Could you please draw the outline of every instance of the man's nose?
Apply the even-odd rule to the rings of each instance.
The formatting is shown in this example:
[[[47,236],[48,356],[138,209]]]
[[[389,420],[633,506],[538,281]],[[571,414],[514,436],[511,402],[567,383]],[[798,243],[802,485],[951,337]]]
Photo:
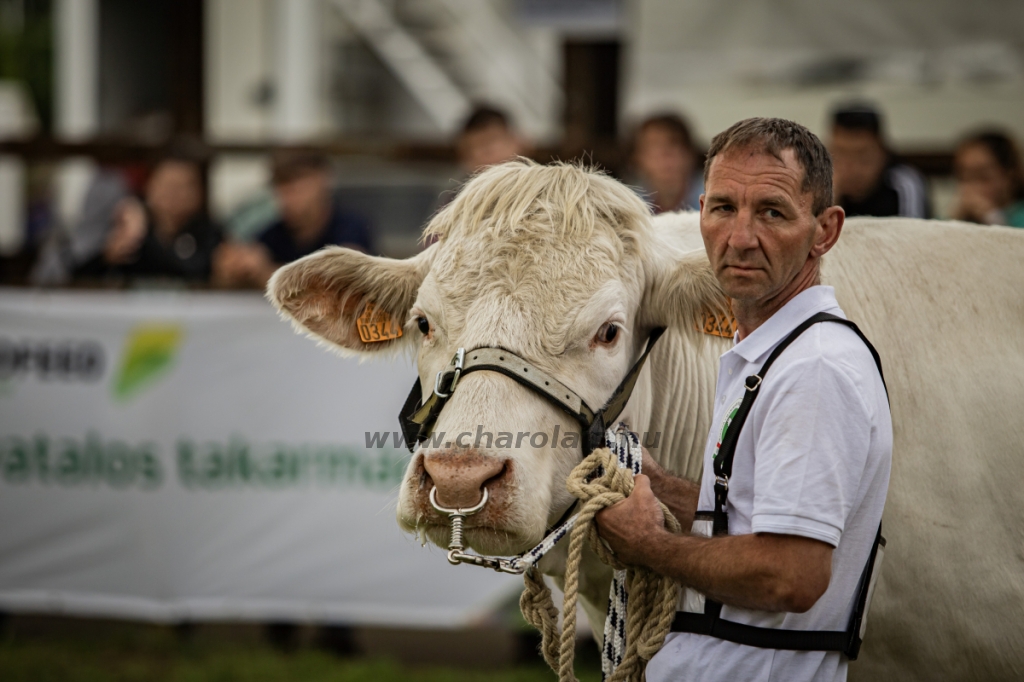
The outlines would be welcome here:
[[[729,234],[729,246],[735,250],[740,251],[756,248],[758,244],[756,234],[755,217],[753,211],[740,210],[737,214]]]
[[[423,469],[429,474],[437,490],[437,503],[446,508],[469,508],[479,503],[483,496],[482,488],[491,480],[490,486],[502,486],[505,462],[496,458],[483,455],[474,449],[458,448],[445,448],[431,451],[423,457]]]

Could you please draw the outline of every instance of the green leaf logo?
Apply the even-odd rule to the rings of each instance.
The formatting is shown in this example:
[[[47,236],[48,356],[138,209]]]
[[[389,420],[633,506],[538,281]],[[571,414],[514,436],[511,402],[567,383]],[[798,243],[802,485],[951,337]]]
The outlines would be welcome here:
[[[141,325],[132,330],[128,336],[123,353],[120,368],[113,386],[114,397],[121,402],[131,398],[140,390],[167,372],[172,366],[183,335],[182,329],[176,325]]]

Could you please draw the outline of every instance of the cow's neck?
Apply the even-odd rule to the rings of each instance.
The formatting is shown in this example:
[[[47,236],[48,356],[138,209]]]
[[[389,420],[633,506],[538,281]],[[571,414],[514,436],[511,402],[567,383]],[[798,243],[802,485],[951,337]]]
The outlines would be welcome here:
[[[661,465],[693,481],[700,481],[704,448],[711,424],[719,358],[732,344],[731,340],[710,336],[696,337],[692,334],[669,329],[653,352],[647,372],[642,376],[629,407],[629,423],[647,433],[645,444],[652,455]]]

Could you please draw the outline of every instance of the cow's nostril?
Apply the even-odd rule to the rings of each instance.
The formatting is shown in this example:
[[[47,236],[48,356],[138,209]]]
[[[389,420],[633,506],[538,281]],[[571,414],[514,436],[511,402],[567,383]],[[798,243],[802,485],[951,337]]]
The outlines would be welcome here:
[[[455,508],[469,508],[481,502],[483,487],[499,487],[507,467],[507,461],[485,456],[474,450],[437,450],[426,455],[423,460],[423,466],[436,488],[438,503],[444,507]]]
[[[498,473],[485,481],[482,487],[493,488],[500,484],[502,480],[506,477],[509,467],[507,459]]]

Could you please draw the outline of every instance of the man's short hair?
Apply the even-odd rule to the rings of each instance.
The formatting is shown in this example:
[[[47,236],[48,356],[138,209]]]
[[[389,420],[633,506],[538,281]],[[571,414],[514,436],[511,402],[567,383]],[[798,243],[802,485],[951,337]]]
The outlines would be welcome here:
[[[653,128],[659,128],[667,132],[681,148],[693,151],[694,147],[690,130],[688,125],[680,115],[670,112],[664,112],[646,117],[637,127],[633,142],[634,151],[640,135]]]
[[[882,122],[880,113],[871,104],[861,103],[849,103],[838,107],[833,110],[832,117],[833,126],[849,130],[870,132],[881,140],[882,134]]]
[[[512,126],[510,117],[507,113],[495,107],[488,105],[477,105],[466,118],[460,131],[460,135],[464,135],[494,126],[499,126],[510,130]]]
[[[271,184],[275,186],[286,184],[306,175],[317,172],[326,172],[330,170],[330,160],[324,153],[316,151],[292,150],[281,150],[272,156]]]
[[[781,161],[783,150],[792,149],[799,164],[803,167],[805,174],[801,189],[812,194],[812,211],[816,216],[833,204],[833,174],[831,157],[821,140],[805,127],[795,122],[777,118],[749,118],[735,124],[713,138],[705,160],[704,173],[705,186],[707,185],[710,167],[715,156],[731,150],[751,148],[771,155]]]

